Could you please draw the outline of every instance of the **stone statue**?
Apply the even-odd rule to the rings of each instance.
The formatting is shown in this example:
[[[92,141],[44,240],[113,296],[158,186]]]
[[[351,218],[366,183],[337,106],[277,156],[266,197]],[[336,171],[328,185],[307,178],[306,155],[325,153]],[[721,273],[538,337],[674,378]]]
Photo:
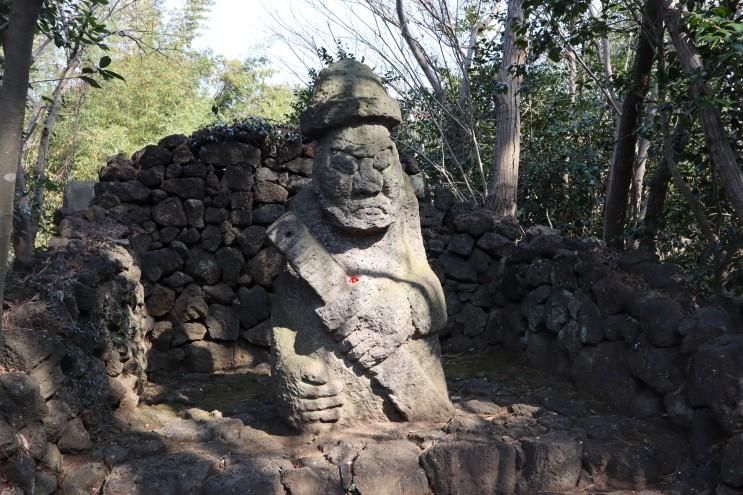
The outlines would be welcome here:
[[[300,120],[303,133],[319,141],[313,168],[313,186],[296,195],[289,211],[269,228],[269,237],[287,258],[287,270],[278,278],[272,312],[272,366],[280,415],[299,430],[314,431],[372,421],[447,420],[452,412],[441,364],[438,332],[447,320],[442,286],[427,262],[421,237],[418,205],[409,180],[403,172],[389,129],[402,121],[398,103],[387,95],[378,77],[366,66],[353,60],[342,60],[320,72],[309,107]]]

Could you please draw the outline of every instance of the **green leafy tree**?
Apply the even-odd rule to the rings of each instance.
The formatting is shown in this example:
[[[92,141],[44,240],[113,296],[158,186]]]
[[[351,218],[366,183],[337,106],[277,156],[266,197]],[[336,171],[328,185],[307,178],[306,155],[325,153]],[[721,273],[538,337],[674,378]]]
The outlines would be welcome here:
[[[293,91],[290,87],[282,85],[272,85],[267,81],[275,72],[265,66],[269,63],[265,58],[253,59],[248,59],[242,62],[217,58],[215,62],[215,68],[214,83],[218,89],[213,99],[212,111],[218,120],[229,122],[253,116],[264,118],[281,123],[286,120],[291,111],[294,98]]]

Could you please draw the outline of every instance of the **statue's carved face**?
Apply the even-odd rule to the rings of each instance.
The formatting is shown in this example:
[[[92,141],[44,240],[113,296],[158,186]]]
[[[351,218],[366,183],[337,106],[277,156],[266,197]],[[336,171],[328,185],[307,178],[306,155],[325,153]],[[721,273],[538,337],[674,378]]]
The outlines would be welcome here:
[[[397,150],[386,127],[379,125],[364,125],[356,127],[335,130],[321,139],[314,165],[314,182],[323,210],[338,227],[352,231],[371,232],[384,229],[394,222],[400,206],[403,178]]]

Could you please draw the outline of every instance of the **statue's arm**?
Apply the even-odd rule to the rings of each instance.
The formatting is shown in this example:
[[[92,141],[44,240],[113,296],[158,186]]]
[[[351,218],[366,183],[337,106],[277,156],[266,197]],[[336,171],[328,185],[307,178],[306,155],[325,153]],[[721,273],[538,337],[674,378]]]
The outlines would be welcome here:
[[[435,334],[445,327],[447,319],[446,305],[443,290],[435,279],[435,286],[422,287],[411,291],[408,297],[416,336],[421,336]]]
[[[280,297],[275,298],[272,314],[271,348],[272,374],[277,400],[277,405],[282,416],[299,430],[316,430],[339,420],[343,403],[342,384],[331,376],[325,364],[321,360],[297,352],[297,339],[302,337],[295,327],[298,322],[290,308],[297,298],[287,296],[293,293],[292,281],[290,276],[284,272],[277,281],[277,292]]]

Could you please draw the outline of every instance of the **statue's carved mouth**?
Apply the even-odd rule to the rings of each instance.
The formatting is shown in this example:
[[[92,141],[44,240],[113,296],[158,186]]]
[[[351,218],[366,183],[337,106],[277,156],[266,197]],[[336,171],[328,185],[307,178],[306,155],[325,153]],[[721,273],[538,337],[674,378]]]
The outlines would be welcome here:
[[[390,201],[386,198],[373,198],[373,200],[365,199],[361,200],[351,199],[348,203],[348,210],[354,214],[367,216],[373,214],[377,215],[380,214],[389,214],[391,207]]]

